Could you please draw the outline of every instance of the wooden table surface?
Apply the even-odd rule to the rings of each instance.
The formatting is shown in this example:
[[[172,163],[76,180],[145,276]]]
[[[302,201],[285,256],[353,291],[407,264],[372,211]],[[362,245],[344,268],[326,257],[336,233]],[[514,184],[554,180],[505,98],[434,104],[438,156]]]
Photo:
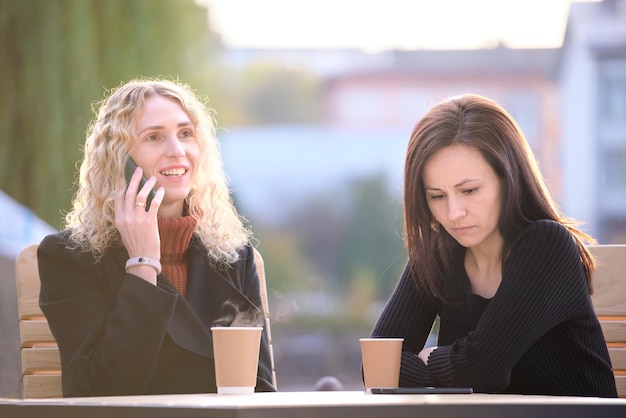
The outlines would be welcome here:
[[[626,399],[609,399],[574,397],[475,394],[467,395],[388,395],[368,394],[358,391],[337,391],[333,392],[294,392],[256,393],[252,395],[226,395],[204,394],[42,399],[0,399],[0,418],[15,418],[32,417],[61,418],[85,417],[92,418],[110,417],[119,418],[159,418],[164,417],[187,418],[206,417],[225,418],[264,418],[268,417],[289,418],[384,418],[407,417],[415,418],[446,417],[478,417],[482,418],[499,417],[511,418],[546,417],[589,418],[626,417]]]

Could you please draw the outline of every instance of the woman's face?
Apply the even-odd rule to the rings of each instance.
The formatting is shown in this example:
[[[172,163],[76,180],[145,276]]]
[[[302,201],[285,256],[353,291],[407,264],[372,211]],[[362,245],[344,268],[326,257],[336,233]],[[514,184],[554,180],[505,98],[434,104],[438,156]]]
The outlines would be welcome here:
[[[477,149],[463,145],[453,145],[440,150],[427,160],[424,167],[423,179],[428,205],[434,217],[457,242],[467,248],[482,247],[499,251],[502,244],[502,239],[498,230],[498,224],[501,207],[500,201],[501,189],[499,178]]]
[[[195,129],[189,117],[176,100],[156,95],[146,101],[144,110],[139,116],[135,125],[137,134],[135,146],[130,157],[141,167],[146,178],[152,176],[156,177],[156,188],[161,187],[165,188],[165,195],[159,210],[159,216],[171,217],[183,215],[184,201],[191,191],[194,172],[199,160],[199,146],[196,136]]]

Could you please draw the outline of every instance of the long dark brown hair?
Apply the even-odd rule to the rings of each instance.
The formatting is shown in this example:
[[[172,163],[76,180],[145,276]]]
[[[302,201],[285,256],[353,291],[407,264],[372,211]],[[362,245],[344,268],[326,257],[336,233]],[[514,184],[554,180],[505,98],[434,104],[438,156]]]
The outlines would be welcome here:
[[[504,260],[512,244],[526,226],[533,221],[545,219],[557,221],[570,230],[580,252],[588,286],[591,291],[591,275],[596,263],[584,244],[596,242],[591,237],[576,228],[577,223],[562,214],[551,197],[529,145],[517,124],[506,110],[489,98],[468,94],[451,98],[432,107],[417,123],[413,129],[407,149],[404,177],[404,236],[410,264],[417,286],[436,298],[446,301],[452,301],[445,284],[446,276],[462,268],[465,249],[436,222],[428,206],[423,180],[424,165],[435,153],[444,148],[460,144],[472,147],[478,150],[500,179],[501,187],[501,207],[499,223],[499,231],[504,241],[502,256]]]

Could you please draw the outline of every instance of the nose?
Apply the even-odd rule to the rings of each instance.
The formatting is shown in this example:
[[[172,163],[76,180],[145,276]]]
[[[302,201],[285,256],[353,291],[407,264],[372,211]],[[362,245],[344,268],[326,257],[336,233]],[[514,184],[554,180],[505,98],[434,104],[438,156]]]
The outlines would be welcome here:
[[[166,156],[170,158],[180,158],[185,156],[185,150],[183,144],[175,135],[171,135],[166,142]]]
[[[465,216],[466,214],[466,210],[463,200],[455,197],[448,197],[448,217],[451,221],[455,221]]]

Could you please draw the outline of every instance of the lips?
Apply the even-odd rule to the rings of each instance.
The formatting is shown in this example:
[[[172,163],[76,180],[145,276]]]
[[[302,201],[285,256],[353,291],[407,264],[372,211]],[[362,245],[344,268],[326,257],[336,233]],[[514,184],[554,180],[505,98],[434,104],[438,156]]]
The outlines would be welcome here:
[[[161,174],[168,177],[179,177],[183,175],[187,172],[187,170],[183,168],[177,168],[175,169],[171,169],[160,171],[160,175]]]
[[[468,226],[466,227],[455,227],[451,228],[451,230],[458,234],[462,234],[467,232],[471,230],[473,228]]]

